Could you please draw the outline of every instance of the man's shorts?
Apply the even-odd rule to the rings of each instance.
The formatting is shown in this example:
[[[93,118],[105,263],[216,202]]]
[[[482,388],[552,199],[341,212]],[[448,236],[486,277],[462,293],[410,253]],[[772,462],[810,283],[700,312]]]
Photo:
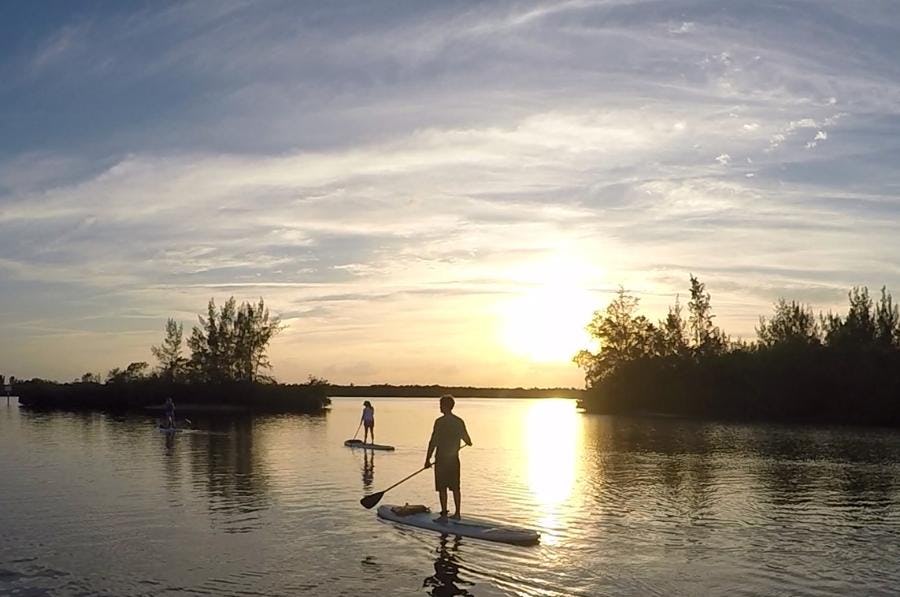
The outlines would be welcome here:
[[[444,461],[440,460],[436,460],[434,464],[435,490],[439,491],[446,489],[453,491],[458,491],[460,487],[460,462],[458,456]]]

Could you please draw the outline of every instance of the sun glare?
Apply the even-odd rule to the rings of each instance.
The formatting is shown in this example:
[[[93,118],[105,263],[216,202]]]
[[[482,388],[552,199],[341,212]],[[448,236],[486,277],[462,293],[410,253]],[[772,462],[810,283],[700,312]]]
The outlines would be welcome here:
[[[570,499],[575,488],[580,440],[579,418],[573,400],[541,400],[534,403],[527,412],[525,429],[528,484],[535,501],[535,512],[542,528],[542,542],[547,545],[555,545],[560,539],[558,532],[566,526],[562,518],[569,507],[565,503]]]
[[[531,406],[527,414],[526,430],[528,461],[528,477],[531,490],[542,506],[554,506],[566,500],[571,493],[575,478],[575,464],[577,456],[578,434],[578,415],[573,401],[549,399],[537,401]]]
[[[520,281],[528,289],[502,306],[502,340],[507,349],[534,362],[569,362],[578,350],[591,347],[591,340],[584,328],[596,307],[587,286],[588,278],[584,268],[577,267],[563,260],[556,260],[529,269],[527,279]]]

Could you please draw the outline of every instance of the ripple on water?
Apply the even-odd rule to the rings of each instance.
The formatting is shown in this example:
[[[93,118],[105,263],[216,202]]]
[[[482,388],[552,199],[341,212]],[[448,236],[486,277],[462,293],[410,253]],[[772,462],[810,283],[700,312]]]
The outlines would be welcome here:
[[[476,595],[792,595],[891,594],[900,581],[900,437],[896,433],[631,419],[581,416],[544,402],[532,417],[532,401],[459,401],[477,447],[464,453],[464,511],[540,530],[545,538],[539,547],[523,548],[448,537],[385,523],[357,503],[362,495],[388,486],[421,466],[423,437],[435,417],[432,401],[379,401],[379,434],[398,446],[397,453],[368,455],[344,448],[342,442],[358,423],[358,401],[336,402],[327,417],[264,417],[209,422],[209,431],[168,438],[147,427],[148,420],[62,415],[0,417],[0,478],[17,480],[0,490],[0,583],[23,594],[386,595],[444,594],[457,590]],[[436,501],[428,473],[392,491],[390,500],[432,504]],[[566,436],[544,450],[530,446],[538,423]]]

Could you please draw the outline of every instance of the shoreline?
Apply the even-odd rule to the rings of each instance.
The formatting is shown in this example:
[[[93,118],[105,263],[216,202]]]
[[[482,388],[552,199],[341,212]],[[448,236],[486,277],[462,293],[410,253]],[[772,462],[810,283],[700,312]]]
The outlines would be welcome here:
[[[329,406],[330,400],[322,384],[270,384],[248,383],[210,384],[167,383],[157,379],[152,378],[123,383],[106,383],[78,382],[62,384],[40,380],[21,382],[17,387],[20,407],[47,410],[126,411],[154,412],[161,410],[166,398],[171,396],[181,412],[284,413],[321,413]]]

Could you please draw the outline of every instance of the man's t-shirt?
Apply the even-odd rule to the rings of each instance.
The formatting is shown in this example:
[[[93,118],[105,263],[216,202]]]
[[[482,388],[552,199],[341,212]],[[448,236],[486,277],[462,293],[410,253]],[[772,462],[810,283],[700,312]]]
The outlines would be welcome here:
[[[458,454],[461,441],[471,443],[464,421],[459,417],[451,413],[442,416],[435,420],[433,431],[429,445],[436,447],[435,461],[444,461],[456,458]]]

